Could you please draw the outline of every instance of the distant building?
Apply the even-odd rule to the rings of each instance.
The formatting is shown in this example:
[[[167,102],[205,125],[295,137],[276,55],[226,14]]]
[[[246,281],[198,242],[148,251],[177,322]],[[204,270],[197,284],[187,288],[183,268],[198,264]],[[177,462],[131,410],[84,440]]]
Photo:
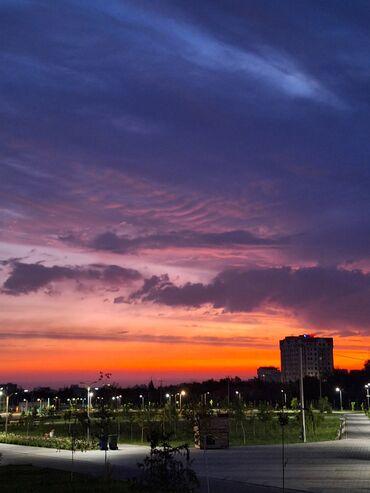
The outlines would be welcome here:
[[[300,347],[302,347],[302,358],[303,376],[320,377],[333,372],[333,338],[326,338],[316,337],[312,335],[307,334],[298,336],[289,336],[280,341],[282,382],[297,381],[300,377]]]
[[[259,367],[257,370],[257,376],[259,380],[267,382],[281,382],[281,373],[279,369],[275,367],[269,366],[271,367]]]

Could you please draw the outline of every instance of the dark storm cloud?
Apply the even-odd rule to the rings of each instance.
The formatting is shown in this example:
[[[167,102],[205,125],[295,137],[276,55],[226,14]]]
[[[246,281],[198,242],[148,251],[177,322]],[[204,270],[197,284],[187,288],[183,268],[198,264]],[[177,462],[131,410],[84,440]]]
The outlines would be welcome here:
[[[136,300],[158,303],[171,306],[199,307],[208,303],[215,308],[221,308],[228,312],[249,312],[272,304],[288,310],[306,322],[322,328],[347,327],[351,326],[368,330],[370,326],[370,274],[365,274],[360,271],[350,271],[332,268],[303,268],[294,270],[288,267],[252,270],[230,270],[220,273],[208,284],[190,282],[180,286],[173,284],[167,275],[153,277],[146,279],[141,289],[132,294],[127,301],[132,302]]]
[[[138,271],[114,265],[93,264],[86,266],[63,267],[54,265],[50,267],[45,266],[40,263],[33,264],[17,262],[13,262],[11,273],[4,283],[2,292],[6,294],[15,295],[26,294],[37,291],[52,282],[67,280],[94,282],[99,282],[110,285],[124,285],[140,279],[141,275]]]
[[[159,249],[175,247],[190,247],[194,248],[232,246],[240,245],[253,246],[270,246],[286,244],[289,240],[286,238],[265,238],[259,237],[247,231],[237,230],[218,233],[203,233],[188,231],[171,232],[166,234],[155,234],[134,238],[123,237],[111,232],[104,233],[98,236],[91,242],[90,246],[95,249],[104,250],[120,253],[125,253],[134,251],[145,248],[150,249]]]

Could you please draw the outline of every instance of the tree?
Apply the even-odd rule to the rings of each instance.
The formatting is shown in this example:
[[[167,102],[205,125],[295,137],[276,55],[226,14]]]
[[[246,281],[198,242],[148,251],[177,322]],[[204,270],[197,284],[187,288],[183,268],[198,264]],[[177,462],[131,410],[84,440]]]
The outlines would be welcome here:
[[[138,489],[143,488],[149,493],[193,493],[200,486],[195,472],[191,467],[190,452],[187,444],[176,447],[172,447],[169,443],[170,435],[153,430],[149,439],[150,443],[150,455],[145,458],[143,463],[138,465],[142,473],[140,477],[134,480],[134,484]]]

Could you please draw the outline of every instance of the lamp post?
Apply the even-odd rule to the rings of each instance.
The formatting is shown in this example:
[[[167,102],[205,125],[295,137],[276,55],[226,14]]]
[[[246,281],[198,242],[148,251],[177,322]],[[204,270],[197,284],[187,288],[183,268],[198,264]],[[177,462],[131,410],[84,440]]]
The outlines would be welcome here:
[[[336,392],[339,392],[340,398],[340,410],[343,411],[342,398],[342,389],[341,389],[338,387],[335,388]]]
[[[207,395],[211,394],[209,393],[211,392],[206,392],[202,394],[202,399],[205,407],[206,405],[207,407]]]
[[[369,383],[365,385],[366,392],[367,404],[367,408],[369,411],[370,407],[370,383]]]
[[[172,406],[172,402],[171,395],[170,393],[166,393],[165,396],[167,400],[168,398],[168,400],[170,407]]]
[[[179,409],[181,414],[182,408],[182,396],[183,398],[186,394],[186,393],[183,389],[179,394]]]
[[[281,389],[282,398],[283,408],[285,407],[286,409],[287,405],[287,396],[285,391],[283,390],[285,389]]]
[[[28,411],[28,406],[29,402],[28,398],[25,398],[23,400],[25,403],[25,412],[27,415]],[[24,394],[28,394],[29,390],[28,389],[24,389]],[[28,397],[28,395],[26,396]]]
[[[239,401],[240,404],[241,401],[241,393],[239,391],[235,391],[235,393],[238,397]]]
[[[90,393],[91,387],[89,386],[87,386],[87,418],[90,419]]]
[[[142,408],[143,411],[144,409],[144,401],[145,403],[144,399],[144,395],[140,394],[139,396],[141,400]]]
[[[117,412],[121,403],[121,401],[122,395],[117,395],[119,396],[114,396],[112,397],[112,401],[115,401],[116,405],[116,406]]]
[[[41,417],[42,407],[42,400],[43,399],[39,398],[38,397],[37,402],[39,402],[39,413]]]
[[[5,395],[5,410],[6,414],[5,421],[5,435],[7,435],[8,428],[8,424],[9,406],[9,401],[10,395],[6,394],[1,387],[0,392],[0,396],[1,396]]]
[[[300,391],[301,411],[301,415],[302,423],[301,421],[302,431],[302,440],[305,444],[306,440],[306,432],[305,413],[304,392],[303,366],[303,348],[302,343],[301,341],[299,348],[300,373]]]
[[[6,413],[5,430],[5,435],[7,435],[8,428],[9,410],[9,403],[10,395],[6,395]]]
[[[10,394],[5,393],[3,389],[4,388],[0,388],[0,396],[5,395],[6,410],[5,427],[5,435],[7,435],[8,428],[9,412],[9,403],[10,397],[14,396],[12,395],[17,395],[17,392]]]

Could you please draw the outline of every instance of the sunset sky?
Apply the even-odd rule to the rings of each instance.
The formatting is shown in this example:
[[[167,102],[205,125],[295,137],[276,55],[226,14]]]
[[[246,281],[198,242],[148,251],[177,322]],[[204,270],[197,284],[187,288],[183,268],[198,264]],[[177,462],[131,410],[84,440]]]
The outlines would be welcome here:
[[[244,379],[255,375],[257,366],[280,365],[279,338],[308,332],[334,337],[335,367],[361,368],[370,355],[370,13],[368,1],[182,0],[155,1],[127,0],[1,0],[0,5],[0,335],[0,382],[60,385],[95,377],[100,370],[112,372],[114,381],[125,384],[162,380],[166,383],[237,375]]]

